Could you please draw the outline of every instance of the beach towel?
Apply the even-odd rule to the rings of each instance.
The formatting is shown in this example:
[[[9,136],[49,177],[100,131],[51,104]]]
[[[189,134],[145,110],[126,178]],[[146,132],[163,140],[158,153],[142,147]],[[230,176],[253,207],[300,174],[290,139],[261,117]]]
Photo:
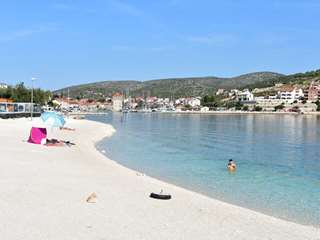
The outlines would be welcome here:
[[[47,132],[46,128],[42,128],[32,127],[28,141],[30,143],[37,144],[41,144],[45,142],[47,136]]]

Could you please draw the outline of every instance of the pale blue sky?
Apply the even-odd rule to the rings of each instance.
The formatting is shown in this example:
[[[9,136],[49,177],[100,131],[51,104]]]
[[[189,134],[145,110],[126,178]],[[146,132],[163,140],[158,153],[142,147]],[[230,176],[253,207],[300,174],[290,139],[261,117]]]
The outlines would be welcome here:
[[[51,89],[88,82],[107,80],[122,80],[131,79],[142,80],[171,77],[194,76],[220,76],[227,77],[255,71],[274,71],[284,73],[300,72],[320,68],[320,0],[219,0],[89,0],[60,0],[2,0],[0,6],[0,82],[16,83],[23,80],[28,86],[32,76],[38,77],[35,86]]]

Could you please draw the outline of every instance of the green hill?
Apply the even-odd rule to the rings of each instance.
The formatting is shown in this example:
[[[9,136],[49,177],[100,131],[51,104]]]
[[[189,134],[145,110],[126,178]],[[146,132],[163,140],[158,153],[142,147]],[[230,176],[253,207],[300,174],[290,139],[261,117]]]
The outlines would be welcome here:
[[[257,72],[230,78],[208,77],[178,78],[161,79],[157,80],[143,81],[106,81],[80,85],[72,86],[54,91],[53,93],[66,96],[69,88],[69,96],[75,98],[89,98],[98,99],[110,96],[115,92],[123,92],[128,93],[132,96],[148,96],[169,97],[198,96],[212,95],[219,88],[229,89],[236,88],[242,88],[249,85],[258,84],[261,82],[270,82],[285,76],[281,74],[270,72]]]
[[[312,81],[320,82],[320,68],[319,70],[304,72],[306,73],[298,73],[290,75],[286,75],[281,76],[271,79],[257,82],[248,84],[244,87],[247,88],[251,89],[258,88],[262,88],[274,86],[275,84],[280,83],[287,84],[300,85],[304,87],[308,86],[311,82]]]

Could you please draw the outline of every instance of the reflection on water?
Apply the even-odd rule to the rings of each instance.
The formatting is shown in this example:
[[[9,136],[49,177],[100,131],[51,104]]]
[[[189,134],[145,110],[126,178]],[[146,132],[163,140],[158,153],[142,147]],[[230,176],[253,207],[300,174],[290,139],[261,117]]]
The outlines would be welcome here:
[[[195,115],[173,114],[136,114],[110,114],[106,116],[92,116],[94,120],[110,123],[118,130],[112,138],[104,140],[97,145],[100,150],[104,149],[109,157],[128,167],[144,172],[150,175],[207,195],[219,199],[279,217],[306,224],[320,225],[320,129],[320,118],[315,116],[267,115]],[[229,174],[226,170],[226,164],[229,158],[233,158],[239,167],[235,174]]]

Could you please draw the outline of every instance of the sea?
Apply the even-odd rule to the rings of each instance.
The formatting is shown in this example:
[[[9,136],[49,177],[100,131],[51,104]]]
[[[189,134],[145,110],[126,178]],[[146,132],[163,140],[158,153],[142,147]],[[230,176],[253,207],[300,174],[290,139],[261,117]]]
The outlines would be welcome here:
[[[117,132],[110,138],[106,138],[99,142],[96,147],[111,159],[122,165],[148,175],[219,200],[267,214],[276,217],[306,225],[320,226],[320,117],[308,115],[265,115],[261,114],[225,115],[162,113],[109,113],[105,115],[88,116],[89,119],[113,125]],[[233,173],[228,172],[226,166],[229,159],[233,159],[237,165],[237,171]]]

